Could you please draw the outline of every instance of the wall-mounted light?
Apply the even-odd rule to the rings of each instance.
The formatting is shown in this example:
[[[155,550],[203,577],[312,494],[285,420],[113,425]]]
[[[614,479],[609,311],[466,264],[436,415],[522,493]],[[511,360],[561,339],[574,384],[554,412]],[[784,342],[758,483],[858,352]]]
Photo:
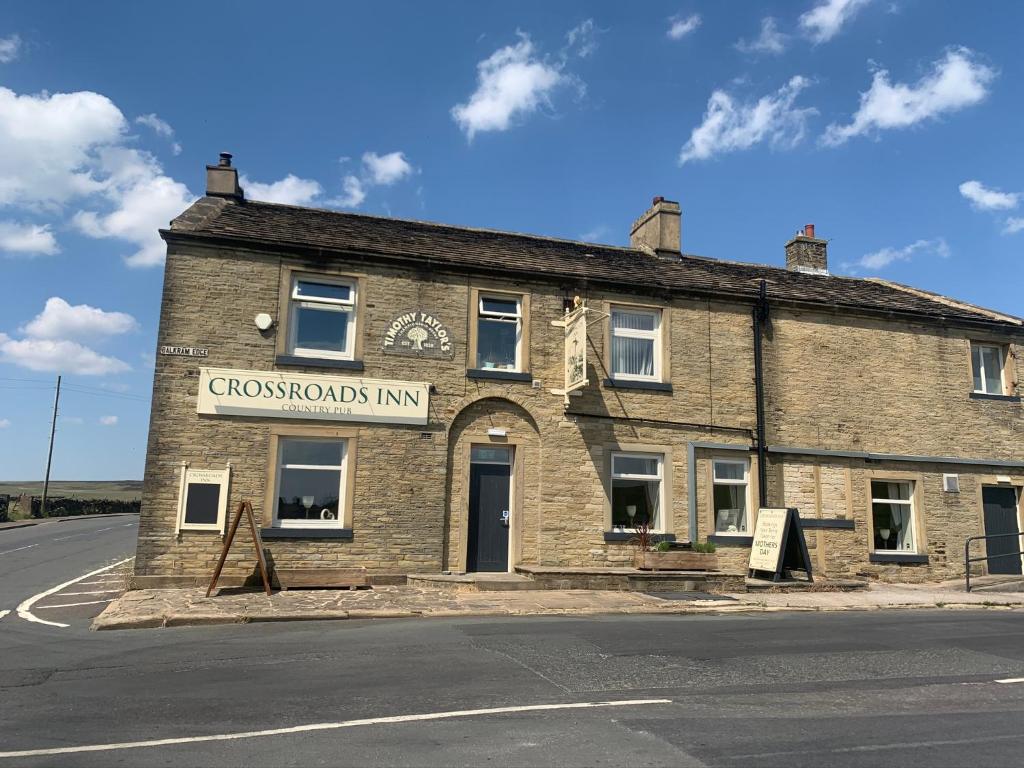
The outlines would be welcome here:
[[[503,438],[507,436],[507,431],[502,428],[488,428],[487,435],[491,437],[498,437]]]
[[[254,322],[257,328],[261,331],[265,331],[271,328],[274,323],[273,319],[268,313],[260,313],[255,316]]]

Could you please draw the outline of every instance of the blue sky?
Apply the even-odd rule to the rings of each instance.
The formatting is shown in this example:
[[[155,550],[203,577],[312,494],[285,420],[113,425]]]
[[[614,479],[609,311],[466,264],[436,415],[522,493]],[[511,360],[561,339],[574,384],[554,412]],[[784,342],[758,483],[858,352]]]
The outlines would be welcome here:
[[[623,244],[630,224],[656,194],[682,202],[684,252],[781,265],[784,242],[806,222],[829,240],[832,271],[896,280],[1018,315],[1024,314],[1024,161],[1021,154],[1024,3],[937,3],[920,0],[804,0],[772,3],[246,3],[148,3],[6,2],[0,24],[0,479],[38,479],[44,468],[54,377],[66,375],[52,475],[58,479],[121,479],[142,477],[162,270],[162,246],[154,232],[204,190],[204,166],[222,150],[233,151],[249,197]]]

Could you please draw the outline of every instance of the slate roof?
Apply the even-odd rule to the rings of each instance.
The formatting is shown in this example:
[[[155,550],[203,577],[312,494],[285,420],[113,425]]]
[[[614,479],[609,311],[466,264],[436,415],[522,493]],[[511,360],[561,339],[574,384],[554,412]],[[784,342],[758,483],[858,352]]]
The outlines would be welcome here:
[[[344,252],[417,262],[427,266],[505,273],[564,283],[582,281],[617,286],[626,291],[654,295],[670,294],[731,297],[748,300],[756,297],[761,279],[765,279],[770,300],[854,310],[915,315],[939,321],[1021,327],[1024,320],[885,281],[794,272],[783,268],[685,255],[674,260],[632,249],[521,234],[250,201],[235,202],[206,196],[173,221],[171,229],[161,231],[167,240],[179,235],[219,241],[234,241],[255,247],[293,250],[333,257]]]

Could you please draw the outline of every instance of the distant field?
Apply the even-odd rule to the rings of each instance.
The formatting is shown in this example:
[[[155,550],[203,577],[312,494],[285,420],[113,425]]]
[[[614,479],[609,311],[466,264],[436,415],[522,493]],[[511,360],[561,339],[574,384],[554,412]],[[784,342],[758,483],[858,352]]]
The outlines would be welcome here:
[[[142,491],[142,481],[50,481],[48,493],[51,497],[60,497],[80,499],[107,499],[129,501],[140,499]],[[18,495],[26,493],[38,496],[42,493],[43,482],[0,481],[0,494]]]

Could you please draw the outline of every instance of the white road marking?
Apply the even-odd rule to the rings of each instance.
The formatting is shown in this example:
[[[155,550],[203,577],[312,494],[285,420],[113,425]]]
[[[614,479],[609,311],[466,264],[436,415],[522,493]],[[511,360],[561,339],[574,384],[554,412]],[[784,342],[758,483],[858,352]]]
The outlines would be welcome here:
[[[1019,678],[1011,678],[1001,679],[995,680],[996,683],[1005,684],[1024,683],[1024,677]]]
[[[115,598],[111,598],[109,599],[97,600],[71,603],[59,604],[41,605],[37,606],[37,610],[41,609],[62,608],[90,605],[101,604],[112,602]]]
[[[8,554],[19,551],[38,546],[38,544],[32,544],[1,552],[0,551],[0,555]]]
[[[16,609],[19,617],[28,621],[67,629],[68,624],[48,621],[35,616],[31,611],[32,606],[40,600],[88,578],[108,571],[134,559],[130,557],[123,560],[87,573],[74,579],[70,580],[31,597],[21,603]]]
[[[2,618],[10,613],[10,610],[3,610],[1,611],[0,612],[0,619],[2,619]]]
[[[66,592],[62,594],[69,596],[98,595],[103,594],[107,594],[122,591],[119,589],[109,589],[105,590],[90,591],[72,592]]]
[[[216,741],[223,741],[330,730],[363,726],[417,722],[501,714],[575,709],[672,704],[671,699],[637,699],[627,700],[514,706],[394,716],[312,724],[263,730],[154,740],[0,752],[0,758],[16,758],[117,750]]]

